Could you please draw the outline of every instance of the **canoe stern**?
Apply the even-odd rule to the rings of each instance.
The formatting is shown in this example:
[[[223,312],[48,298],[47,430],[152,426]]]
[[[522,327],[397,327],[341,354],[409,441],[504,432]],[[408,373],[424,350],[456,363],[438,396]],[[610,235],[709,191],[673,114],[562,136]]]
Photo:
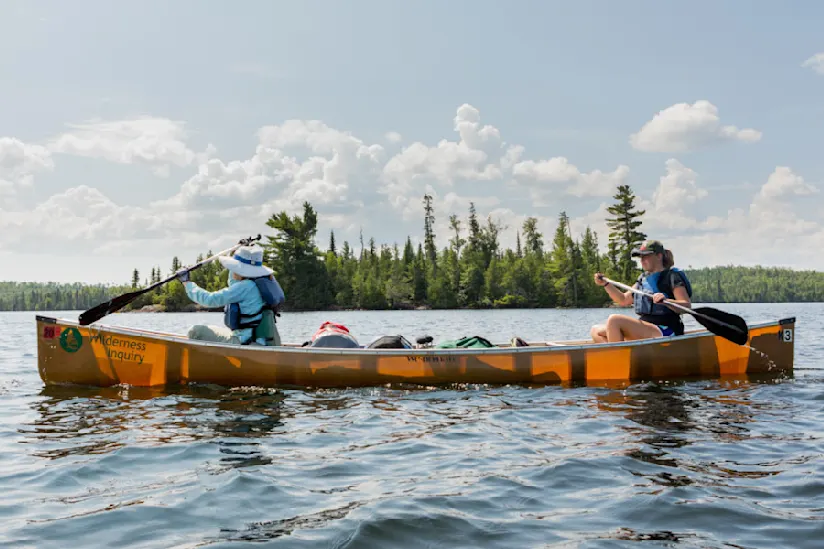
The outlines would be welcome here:
[[[167,377],[167,363],[168,347],[164,342],[135,335],[112,334],[94,328],[60,322],[56,319],[37,315],[36,319],[38,348],[38,369],[41,379],[48,384],[70,383],[97,386],[108,386],[122,384],[137,386],[149,386],[166,385],[169,381]]]

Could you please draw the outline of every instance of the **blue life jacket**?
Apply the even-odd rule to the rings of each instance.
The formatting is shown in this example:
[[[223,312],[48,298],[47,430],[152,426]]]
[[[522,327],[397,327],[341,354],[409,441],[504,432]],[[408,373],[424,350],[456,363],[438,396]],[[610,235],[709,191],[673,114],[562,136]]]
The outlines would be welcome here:
[[[271,310],[275,316],[280,316],[278,311],[279,307],[285,300],[285,295],[279,284],[272,275],[252,279],[255,283],[264,303],[261,309],[253,313],[247,314],[241,313],[239,302],[227,304],[224,308],[224,324],[229,328],[233,330],[258,327],[262,320],[262,313],[267,310]]]
[[[652,298],[638,294],[633,294],[634,311],[639,315],[642,320],[661,326],[669,326],[679,335],[683,333],[683,324],[679,314],[662,303],[653,303]],[[675,273],[684,283],[688,296],[692,298],[692,289],[691,284],[685,273],[681,270],[673,267],[650,275],[642,274],[637,281],[641,290],[649,294],[662,293],[669,299],[675,299],[671,278],[671,273]]]

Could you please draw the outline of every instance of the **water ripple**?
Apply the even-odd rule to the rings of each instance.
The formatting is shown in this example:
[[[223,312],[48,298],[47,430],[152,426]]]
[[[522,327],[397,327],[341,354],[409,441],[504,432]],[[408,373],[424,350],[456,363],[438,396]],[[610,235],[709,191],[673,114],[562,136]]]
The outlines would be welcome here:
[[[22,351],[33,343],[29,332],[21,332],[19,343],[0,351],[0,442],[1,542],[4,547],[235,548],[239,547],[338,548],[595,548],[610,547],[737,548],[818,548],[824,533],[824,379],[819,370],[782,381],[707,381],[636,384],[623,389],[462,385],[446,388],[394,386],[367,389],[306,391],[200,385],[171,389],[44,387],[37,377],[35,359]],[[824,350],[811,343],[799,351],[815,358],[806,367],[824,363]]]

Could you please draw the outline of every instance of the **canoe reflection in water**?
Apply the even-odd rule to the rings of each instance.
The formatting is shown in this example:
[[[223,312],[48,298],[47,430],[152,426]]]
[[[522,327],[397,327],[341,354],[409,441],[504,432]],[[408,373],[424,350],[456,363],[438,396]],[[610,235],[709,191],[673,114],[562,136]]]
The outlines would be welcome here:
[[[190,385],[173,392],[141,388],[125,388],[121,387],[93,388],[47,386],[39,393],[43,398],[32,406],[38,417],[20,430],[24,443],[33,445],[32,455],[49,459],[95,454],[106,454],[125,447],[162,445],[214,440],[223,456],[220,461],[223,466],[240,467],[269,464],[273,461],[262,448],[260,441],[284,428],[283,393],[270,389],[230,390],[224,387]]]
[[[762,463],[742,464],[748,458],[752,458],[751,451],[736,445],[754,437],[747,425],[755,422],[755,415],[769,413],[769,408],[776,409],[781,403],[756,402],[750,397],[762,384],[783,382],[784,378],[777,376],[761,376],[756,379],[727,381],[648,383],[631,386],[624,390],[614,390],[597,395],[597,409],[620,414],[631,422],[617,424],[639,443],[625,454],[638,461],[631,473],[648,479],[656,485],[667,487],[687,486],[697,484],[704,486],[728,486],[732,480],[777,474],[777,471],[753,471],[753,466],[761,467]],[[731,459],[725,464],[722,455],[731,453]],[[710,461],[704,461],[705,456],[716,456]]]

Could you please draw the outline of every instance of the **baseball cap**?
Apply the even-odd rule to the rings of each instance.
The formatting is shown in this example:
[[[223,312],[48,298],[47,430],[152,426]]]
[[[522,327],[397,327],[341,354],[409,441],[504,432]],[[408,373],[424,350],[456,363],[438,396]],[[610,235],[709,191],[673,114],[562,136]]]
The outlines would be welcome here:
[[[646,240],[641,244],[639,248],[634,249],[631,253],[631,256],[636,257],[636,256],[649,255],[656,254],[665,252],[665,248],[661,242],[657,240]]]

